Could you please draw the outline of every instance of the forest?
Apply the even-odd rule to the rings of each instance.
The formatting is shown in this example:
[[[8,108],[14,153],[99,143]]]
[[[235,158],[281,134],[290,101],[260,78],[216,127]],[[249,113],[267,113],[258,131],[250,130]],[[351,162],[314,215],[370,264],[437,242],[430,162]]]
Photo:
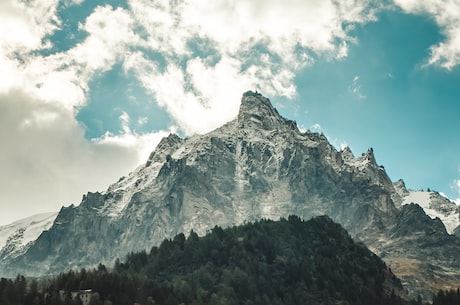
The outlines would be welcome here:
[[[50,279],[27,279],[20,275],[13,279],[0,279],[0,305],[133,305],[224,304],[265,305],[316,304],[392,305],[403,304],[414,305],[422,302],[409,300],[401,294],[401,285],[382,260],[361,244],[355,243],[345,230],[326,216],[316,217],[306,222],[295,216],[277,221],[265,220],[225,229],[214,227],[206,236],[200,237],[192,230],[187,237],[183,234],[164,240],[159,247],[154,247],[148,252],[130,253],[123,262],[117,260],[114,266],[109,268],[101,264],[93,269],[83,269],[62,273]],[[460,304],[459,292],[440,292],[433,298],[433,305]]]

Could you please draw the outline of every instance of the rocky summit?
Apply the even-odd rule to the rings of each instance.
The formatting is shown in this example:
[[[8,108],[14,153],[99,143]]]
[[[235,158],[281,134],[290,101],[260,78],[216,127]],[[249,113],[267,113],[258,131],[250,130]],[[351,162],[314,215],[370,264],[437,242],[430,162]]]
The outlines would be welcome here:
[[[299,130],[295,122],[282,117],[266,98],[255,92],[246,92],[242,97],[239,115],[234,120],[209,133],[184,139],[172,134],[162,140],[146,162],[127,176],[121,178],[102,193],[87,193],[78,206],[63,207],[49,230],[42,233],[22,255],[0,261],[1,275],[15,275],[19,272],[26,275],[35,276],[59,272],[74,268],[93,266],[101,262],[109,264],[117,258],[123,258],[130,252],[148,249],[179,233],[193,231],[202,236],[216,225],[228,227],[265,218],[274,219],[296,215],[304,219],[326,214],[347,229],[354,239],[363,242],[384,260],[401,279],[405,288],[412,295],[420,295],[431,298],[434,289],[456,287],[460,282],[460,239],[448,233],[440,220],[430,218],[417,204],[404,204],[401,182],[393,184],[382,166],[378,166],[372,149],[356,158],[350,149],[336,150],[322,134]]]

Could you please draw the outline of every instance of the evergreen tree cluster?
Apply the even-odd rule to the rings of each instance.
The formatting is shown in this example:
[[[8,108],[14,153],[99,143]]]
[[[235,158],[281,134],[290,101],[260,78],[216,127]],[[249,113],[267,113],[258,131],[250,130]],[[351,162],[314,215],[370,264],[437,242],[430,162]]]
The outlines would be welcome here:
[[[318,217],[306,222],[295,216],[291,216],[286,220],[274,221],[266,220],[227,229],[216,227],[203,238],[192,231],[187,239],[183,233],[165,241],[158,247],[153,247],[150,252],[130,253],[124,263],[117,261],[113,269],[109,270],[102,265],[93,270],[70,271],[38,285],[34,280],[29,285],[21,275],[13,280],[1,279],[0,284],[0,305],[34,304],[41,305],[81,304],[79,299],[72,300],[69,294],[63,297],[61,293],[92,289],[91,305],[132,305],[136,303],[141,305],[214,304],[276,305],[287,304],[375,304],[409,304],[386,288],[384,283],[391,282],[394,287],[401,285],[380,259],[363,245],[354,243],[346,231],[327,217]]]
[[[442,290],[438,291],[437,295],[433,297],[433,305],[460,305],[460,289],[456,289],[458,290],[450,290],[444,291]]]

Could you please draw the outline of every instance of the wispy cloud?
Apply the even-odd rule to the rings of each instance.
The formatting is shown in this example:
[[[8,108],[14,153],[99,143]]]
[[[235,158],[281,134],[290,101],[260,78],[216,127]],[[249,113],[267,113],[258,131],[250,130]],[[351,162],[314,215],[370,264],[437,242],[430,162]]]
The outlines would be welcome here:
[[[367,96],[362,93],[362,88],[360,82],[360,77],[355,75],[351,83],[348,88],[349,92],[356,96],[359,99],[365,99],[366,97]]]
[[[142,126],[148,123],[149,120],[148,117],[144,117],[146,116],[138,118],[137,123],[140,126]]]
[[[458,197],[459,198],[454,199],[454,203],[455,201],[457,205],[460,205],[460,180],[454,180],[454,186],[456,190]]]
[[[458,206],[459,204],[460,206],[460,179],[457,179],[453,181],[453,188],[454,188],[456,193],[458,197],[455,199],[454,200]],[[458,170],[458,171],[460,175],[460,167]]]
[[[320,124],[317,123],[315,124],[310,128],[316,132],[321,132],[322,129],[321,128]]]

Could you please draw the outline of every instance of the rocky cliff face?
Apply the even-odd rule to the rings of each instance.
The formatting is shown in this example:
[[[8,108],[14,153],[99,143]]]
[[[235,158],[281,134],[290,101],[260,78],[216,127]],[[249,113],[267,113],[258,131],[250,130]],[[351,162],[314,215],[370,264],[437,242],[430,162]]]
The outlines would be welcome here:
[[[362,241],[393,264],[407,260],[424,268],[415,268],[403,282],[412,293],[438,287],[434,279],[442,279],[445,286],[460,282],[460,262],[453,253],[460,250],[458,238],[450,236],[439,221],[433,220],[415,205],[401,207],[402,195],[388,177],[383,167],[377,165],[372,148],[356,159],[349,148],[338,152],[324,136],[316,133],[299,131],[295,123],[280,116],[267,99],[256,93],[246,92],[243,97],[238,118],[207,134],[184,139],[172,134],[161,141],[146,163],[113,185],[104,193],[88,193],[79,205],[62,208],[52,227],[38,238],[25,254],[14,259],[1,261],[1,273],[14,275],[18,272],[28,275],[39,275],[114,261],[118,257],[122,258],[129,252],[147,249],[178,233],[193,230],[201,235],[216,225],[227,227],[263,218],[277,219],[292,214],[308,219],[314,216],[326,214],[344,226],[354,238]],[[420,288],[415,281],[429,276]]]

